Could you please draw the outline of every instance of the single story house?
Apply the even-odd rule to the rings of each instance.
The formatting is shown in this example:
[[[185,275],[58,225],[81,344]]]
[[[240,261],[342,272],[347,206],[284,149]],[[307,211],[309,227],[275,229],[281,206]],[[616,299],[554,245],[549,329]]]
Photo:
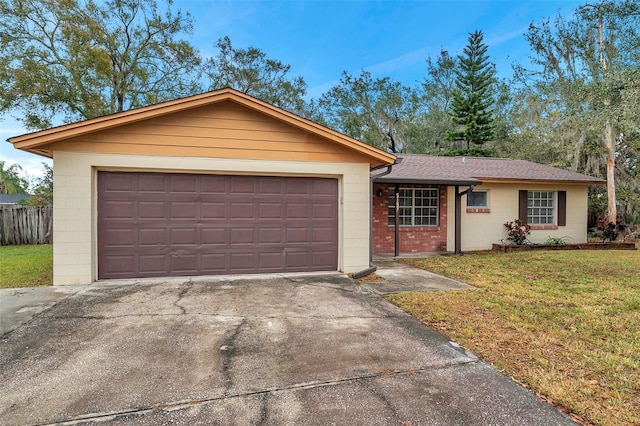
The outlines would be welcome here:
[[[389,173],[374,173],[373,204],[373,253],[392,254],[438,252],[456,252],[488,249],[508,236],[503,223],[517,219],[531,226],[530,242],[543,243],[550,237],[557,237],[573,243],[587,242],[587,194],[589,185],[604,184],[603,180],[573,172],[527,161],[496,158],[460,157],[444,157],[398,154],[398,162]]]
[[[53,243],[54,247],[54,285],[85,284],[99,279],[304,271],[328,271],[357,272],[369,267],[370,197],[370,170],[395,163],[394,156],[249,96],[230,89],[225,89],[9,138],[14,147],[54,159]]]
[[[371,254],[485,249],[505,236],[503,222],[522,216],[536,228],[532,240],[544,240],[549,235],[567,237],[576,242],[586,241],[587,187],[598,179],[536,164],[512,160],[392,155],[232,89],[224,89],[10,138],[13,147],[54,159],[54,285],[83,284],[102,279],[259,273],[330,271],[361,273],[371,269]]]

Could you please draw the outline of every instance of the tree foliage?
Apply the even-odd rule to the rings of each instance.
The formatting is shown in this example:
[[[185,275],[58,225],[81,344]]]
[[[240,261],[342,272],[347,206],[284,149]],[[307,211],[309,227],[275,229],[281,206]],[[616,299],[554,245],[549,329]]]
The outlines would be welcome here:
[[[452,119],[449,113],[455,88],[455,70],[458,66],[458,61],[456,57],[450,55],[448,51],[442,49],[440,53],[435,59],[427,57],[427,75],[418,89],[420,107],[418,111],[416,127],[420,129],[420,136],[421,144],[414,144],[412,152],[437,155],[442,152],[449,152],[452,148],[446,138],[446,133],[454,128]]]
[[[27,193],[28,186],[28,180],[24,177],[22,168],[17,164],[7,165],[5,161],[0,160],[0,194],[23,194]]]
[[[209,81],[209,90],[214,90],[229,87],[290,111],[302,114],[305,110],[306,83],[302,77],[289,77],[290,66],[278,60],[267,57],[266,53],[258,48],[252,46],[245,49],[233,47],[229,37],[222,37],[215,43],[219,53],[206,61],[203,68],[205,76]]]
[[[458,55],[458,65],[454,70],[456,77],[454,90],[450,110],[455,129],[446,133],[447,139],[454,142],[462,142],[468,150],[472,145],[481,146],[485,143],[495,139],[492,107],[494,102],[495,67],[489,60],[487,53],[488,46],[484,42],[484,37],[482,31],[476,31],[469,35],[467,46],[463,49],[463,55]]]
[[[53,187],[54,183],[53,178],[53,168],[46,163],[42,163],[44,173],[42,177],[38,178],[32,191],[34,195],[26,201],[26,204],[34,206],[48,206],[53,205]]]
[[[607,178],[609,199],[607,215],[610,221],[616,221],[616,194],[624,197],[625,206],[639,205],[638,178],[637,173],[640,97],[640,55],[640,11],[637,1],[605,1],[580,7],[569,20],[561,16],[531,25],[526,35],[534,54],[531,59],[536,69],[515,68],[520,87],[515,95],[516,103],[513,109],[515,136],[528,141],[529,149],[547,157],[547,162]],[[640,214],[636,206],[635,213],[627,212],[625,216]]]
[[[340,83],[324,94],[318,102],[318,108],[323,117],[323,121],[332,127],[354,138],[381,149],[391,152],[409,152],[416,141],[414,137],[415,124],[414,120],[417,106],[417,99],[414,92],[409,88],[388,78],[373,78],[370,72],[363,70],[359,76],[354,76],[344,71]]]
[[[188,42],[179,38],[193,29],[190,15],[170,11],[171,1],[167,1],[167,11],[160,11],[156,0],[108,0],[104,2],[72,0],[0,0],[0,112],[19,111],[25,125],[33,130],[50,127],[55,116],[61,117],[64,122],[90,118],[175,98],[197,92],[196,72],[200,61],[197,53]]]

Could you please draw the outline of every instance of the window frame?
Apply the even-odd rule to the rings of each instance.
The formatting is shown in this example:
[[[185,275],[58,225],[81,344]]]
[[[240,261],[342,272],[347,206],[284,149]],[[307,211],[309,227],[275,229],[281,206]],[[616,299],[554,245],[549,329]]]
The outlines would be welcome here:
[[[557,226],[558,218],[558,198],[557,191],[528,190],[527,193],[527,213],[526,211],[527,224],[534,226]],[[542,194],[547,194],[547,197],[542,197]],[[544,218],[547,221],[539,221]],[[548,205],[550,201],[552,205]],[[535,212],[536,208],[539,212]]]
[[[399,225],[403,227],[435,227],[439,226],[440,220],[440,196],[441,192],[439,187],[399,187],[400,195],[400,216]],[[395,188],[390,186],[388,202],[388,226],[395,226]],[[407,200],[406,194],[411,193],[410,203],[403,202],[403,198]],[[435,209],[434,215],[428,212]],[[403,213],[403,210],[411,212],[409,214]],[[423,192],[417,196],[416,198],[416,192]],[[430,194],[425,196],[424,192],[428,192]],[[419,199],[419,203],[415,202]],[[425,219],[428,223],[424,223]],[[422,223],[415,223],[418,221]]]
[[[484,189],[482,190],[475,190],[474,188],[474,190],[468,193],[466,199],[466,205],[467,209],[489,209],[490,202],[489,199],[489,190]],[[485,195],[485,204],[483,205],[469,205],[469,199],[471,194],[478,194],[480,193],[484,193]]]

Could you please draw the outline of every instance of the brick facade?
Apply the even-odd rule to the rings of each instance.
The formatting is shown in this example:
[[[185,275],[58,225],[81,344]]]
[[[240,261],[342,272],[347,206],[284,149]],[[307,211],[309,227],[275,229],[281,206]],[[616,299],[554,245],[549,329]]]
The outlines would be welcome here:
[[[400,253],[421,253],[446,251],[447,241],[447,186],[439,186],[440,201],[438,226],[400,226]],[[373,252],[377,254],[394,254],[395,230],[393,225],[389,225],[388,219],[389,197],[389,189],[394,187],[386,184],[374,184],[372,204],[373,208]],[[400,185],[401,188],[420,188],[420,185]],[[382,189],[382,197],[378,196],[379,189]]]

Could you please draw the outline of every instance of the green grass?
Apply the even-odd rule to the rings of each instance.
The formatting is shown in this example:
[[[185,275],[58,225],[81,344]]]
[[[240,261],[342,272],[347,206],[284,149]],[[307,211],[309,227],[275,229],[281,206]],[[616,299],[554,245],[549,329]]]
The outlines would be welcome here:
[[[0,288],[13,288],[26,287],[47,286],[52,285],[53,270],[52,263],[52,245],[24,245],[20,246],[0,246]]]
[[[422,321],[434,327],[486,361],[548,400],[569,411],[578,422],[605,425],[640,425],[640,251],[536,251],[519,253],[489,253],[407,260],[413,265],[472,284],[478,290],[466,291],[404,293],[388,296],[391,301]]]

